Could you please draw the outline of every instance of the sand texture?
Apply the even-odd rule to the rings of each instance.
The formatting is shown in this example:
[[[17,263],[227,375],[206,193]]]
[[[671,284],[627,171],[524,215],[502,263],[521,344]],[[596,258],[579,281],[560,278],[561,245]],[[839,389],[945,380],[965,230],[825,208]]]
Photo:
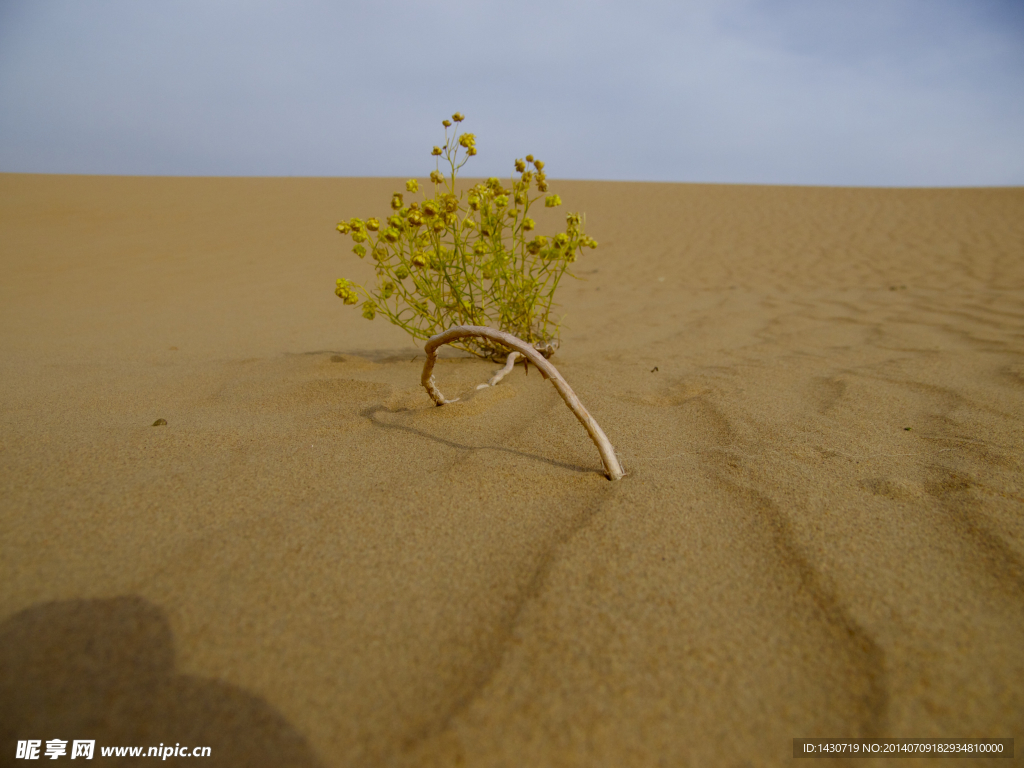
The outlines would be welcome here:
[[[211,744],[210,766],[789,766],[794,736],[1016,737],[1019,756],[1024,740],[1024,189],[900,190],[570,182],[551,184],[602,245],[577,263],[579,279],[564,285],[562,347],[552,360],[614,443],[628,476],[609,483],[595,448],[548,381],[518,368],[496,388],[474,391],[498,366],[452,352],[435,369],[441,390],[462,402],[436,409],[419,384],[423,350],[386,321],[367,321],[332,295],[335,277],[368,280],[372,270],[332,228],[340,217],[383,215],[399,180],[115,178],[1,175],[0,188],[0,765],[12,764],[14,739],[90,738],[103,745]]]

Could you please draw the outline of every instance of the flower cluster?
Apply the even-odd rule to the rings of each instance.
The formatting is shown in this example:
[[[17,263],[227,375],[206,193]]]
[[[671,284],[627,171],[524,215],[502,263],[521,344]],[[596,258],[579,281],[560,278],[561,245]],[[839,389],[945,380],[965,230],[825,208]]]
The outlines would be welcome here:
[[[347,280],[338,279],[335,293],[347,304],[358,304],[362,293],[362,315],[370,320],[380,314],[421,341],[454,325],[486,325],[514,334],[549,354],[557,347],[557,326],[552,328],[551,312],[558,282],[585,247],[596,248],[598,242],[583,233],[581,215],[568,213],[565,231],[549,236],[533,234],[537,223],[529,215],[530,207],[549,190],[543,162],[529,155],[514,162],[516,174],[506,183],[494,177],[458,193],[456,187],[457,172],[477,152],[475,134],[448,130],[465,118],[459,113],[444,121],[445,143],[431,150],[439,165],[430,175],[432,193],[424,192],[420,201],[406,202],[403,192],[392,193],[391,214],[386,220],[354,218],[337,223],[337,232],[352,237],[353,251],[359,258],[372,257],[377,278],[376,289],[369,291]],[[457,346],[479,356],[496,359],[508,352],[491,340],[474,337]],[[563,204],[557,193],[544,196],[544,207],[553,208]],[[419,181],[411,178],[404,187],[407,194],[419,193]],[[442,157],[447,168],[442,174],[440,163]]]

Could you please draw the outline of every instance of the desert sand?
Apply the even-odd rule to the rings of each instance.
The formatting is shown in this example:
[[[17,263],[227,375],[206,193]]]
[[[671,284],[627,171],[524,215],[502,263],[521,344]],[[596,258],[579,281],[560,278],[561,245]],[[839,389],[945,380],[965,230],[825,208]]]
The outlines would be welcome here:
[[[462,402],[436,409],[419,384],[423,349],[385,320],[367,321],[332,295],[336,277],[367,281],[371,270],[333,229],[341,217],[383,215],[401,179],[122,178],[0,174],[0,764],[12,764],[15,739],[95,739],[98,745],[211,745],[210,766],[788,766],[794,737],[1016,737],[1019,756],[1024,727],[1024,189],[863,189],[552,181],[569,210],[586,212],[588,232],[599,240],[558,294],[564,317],[556,365],[609,436],[629,474],[617,483],[604,478],[597,450],[548,382],[519,368],[495,388],[474,391],[498,366],[452,351],[436,366],[438,384]]]

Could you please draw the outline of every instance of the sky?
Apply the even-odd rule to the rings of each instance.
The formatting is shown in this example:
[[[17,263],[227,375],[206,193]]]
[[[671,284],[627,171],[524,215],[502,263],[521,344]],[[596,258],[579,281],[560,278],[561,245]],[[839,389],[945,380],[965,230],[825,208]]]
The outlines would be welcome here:
[[[444,142],[441,120],[459,110],[467,116],[463,128],[476,134],[478,153],[462,171],[469,176],[509,176],[515,159],[531,153],[545,161],[551,179],[869,186],[1024,186],[1024,2],[1018,0],[526,0],[326,2],[74,0],[0,0],[0,172],[214,176],[425,176],[435,167],[430,147]]]

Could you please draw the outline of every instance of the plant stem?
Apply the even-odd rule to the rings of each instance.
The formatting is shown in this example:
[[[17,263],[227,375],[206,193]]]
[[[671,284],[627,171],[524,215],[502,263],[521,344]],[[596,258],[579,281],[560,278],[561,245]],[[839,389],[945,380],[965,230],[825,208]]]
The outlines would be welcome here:
[[[431,337],[425,344],[426,360],[421,377],[421,383],[437,405],[441,406],[455,401],[446,400],[436,385],[432,372],[435,364],[438,348],[463,338],[477,336],[497,342],[521,354],[538,368],[544,378],[550,379],[563,400],[587,431],[599,451],[607,476],[613,481],[621,479],[623,471],[610,442],[601,428],[585,408],[569,385],[549,361],[544,358],[533,346],[510,334],[483,326],[457,326]]]
[[[485,383],[477,386],[477,390],[495,386],[508,374],[513,370],[516,359],[521,355],[517,352],[513,351],[508,354],[505,365],[501,370],[497,372]]]

